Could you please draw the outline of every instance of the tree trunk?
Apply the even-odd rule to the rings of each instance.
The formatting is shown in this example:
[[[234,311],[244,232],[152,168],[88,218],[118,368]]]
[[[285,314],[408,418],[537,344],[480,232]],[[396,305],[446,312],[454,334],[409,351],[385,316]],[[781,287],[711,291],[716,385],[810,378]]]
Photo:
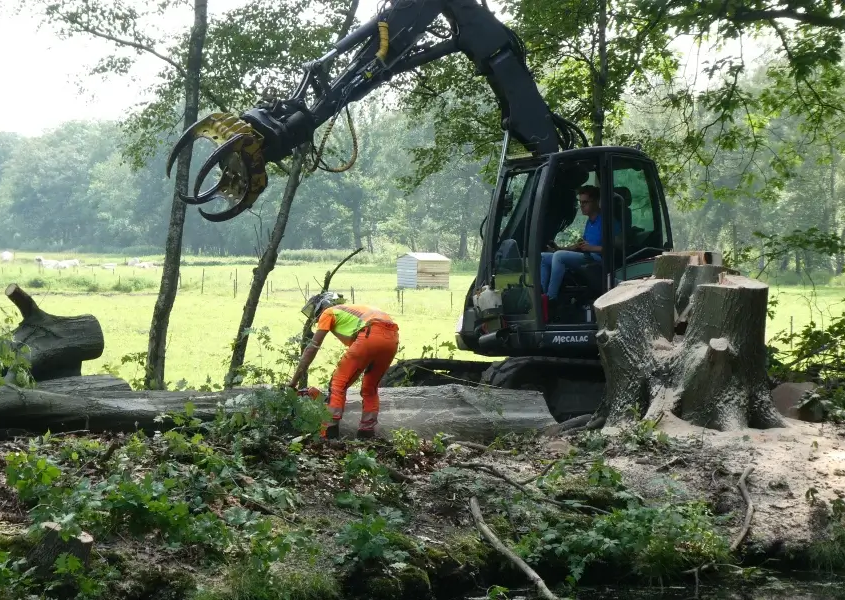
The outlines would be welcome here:
[[[468,236],[466,228],[462,228],[460,232],[459,243],[457,258],[459,260],[463,260],[467,259],[468,255]]]
[[[352,222],[353,246],[356,248],[362,247],[362,212],[363,190],[358,188],[351,193],[347,205],[352,212]]]
[[[599,146],[603,144],[604,106],[604,93],[608,77],[608,62],[606,36],[607,30],[607,0],[600,0],[597,29],[599,62],[598,66],[591,65],[592,70],[593,128],[593,146]]]
[[[81,374],[81,361],[99,358],[104,350],[104,341],[102,329],[97,319],[92,315],[85,315],[69,317],[52,315],[40,309],[29,295],[15,284],[11,284],[5,289],[6,296],[18,307],[23,319],[12,333],[13,349],[21,353],[30,363],[30,373],[36,381]]]
[[[294,197],[301,182],[301,172],[306,154],[304,147],[295,151],[290,168],[290,172],[275,225],[270,237],[257,266],[253,270],[253,277],[235,338],[229,369],[224,384],[227,389],[240,381],[239,372],[243,364],[249,339],[249,335],[244,331],[252,327],[263,289],[270,272],[274,269],[278,258],[278,249],[285,231]]]
[[[116,378],[96,376],[71,378],[50,382],[49,389],[24,389],[13,386],[0,386],[0,437],[20,435],[24,432],[43,432],[48,429],[54,433],[84,429],[93,433],[108,431],[134,432],[142,428],[149,434],[174,427],[172,420],[156,421],[160,414],[168,412],[183,412],[188,401],[194,405],[192,416],[205,421],[213,420],[218,413],[218,404],[222,403],[224,412],[238,408],[255,389],[239,388],[213,393],[191,391],[130,391],[126,383]],[[399,428],[409,428],[428,439],[441,432],[466,440],[489,441],[506,432],[523,433],[545,429],[556,424],[541,393],[536,391],[480,388],[452,384],[430,387],[380,388],[379,434],[386,436]],[[343,435],[355,435],[361,412],[361,400],[358,391],[350,390],[341,428]]]
[[[768,286],[756,280],[729,273],[722,266],[691,264],[686,266],[676,289],[673,277],[629,281],[601,296],[595,303],[599,331],[597,337],[602,364],[607,378],[606,394],[594,417],[605,417],[607,425],[617,425],[636,417],[656,419],[666,411],[697,426],[721,430],[781,427],[785,424],[773,405],[767,379],[765,336]],[[675,253],[657,257],[655,274],[672,273],[681,261]],[[678,321],[683,319],[688,324],[684,337],[674,335]]]
[[[182,239],[187,205],[178,197],[178,192],[188,194],[189,174],[191,161],[192,145],[190,141],[178,157],[175,178],[175,185],[171,208],[170,222],[165,247],[165,253],[159,294],[154,307],[150,328],[144,384],[148,389],[164,389],[165,359],[169,321],[178,288],[179,267],[181,261]],[[200,84],[203,50],[207,27],[207,0],[194,0],[194,24],[190,33],[185,82],[185,110],[183,120],[183,132],[198,120]]]
[[[294,153],[288,180],[274,229],[257,267],[253,271],[253,278],[236,335],[229,370],[224,380],[224,386],[229,390],[233,385],[244,362],[249,336],[244,331],[252,326],[262,291],[269,273],[274,269],[278,256],[278,248],[284,235],[293,200],[301,182],[300,176],[308,149],[304,146]],[[359,4],[359,0],[351,0],[343,23],[337,37],[338,41],[347,36]],[[331,62],[324,67],[328,70]]]

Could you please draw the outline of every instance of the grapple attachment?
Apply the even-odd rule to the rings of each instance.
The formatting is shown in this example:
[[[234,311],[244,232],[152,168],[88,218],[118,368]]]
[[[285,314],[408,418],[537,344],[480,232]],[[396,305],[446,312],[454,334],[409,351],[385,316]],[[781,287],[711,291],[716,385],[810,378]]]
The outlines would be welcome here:
[[[227,200],[231,207],[218,213],[209,213],[199,209],[202,216],[209,221],[218,222],[229,220],[250,208],[267,185],[266,163],[262,151],[263,137],[247,123],[231,113],[211,113],[184,131],[168,158],[166,169],[169,178],[172,166],[183,149],[193,140],[201,138],[209,139],[218,146],[200,168],[194,185],[193,196],[185,196],[180,191],[179,196],[186,204],[199,205],[221,198]],[[201,187],[209,172],[218,165],[222,172],[221,179],[210,189],[200,194]]]

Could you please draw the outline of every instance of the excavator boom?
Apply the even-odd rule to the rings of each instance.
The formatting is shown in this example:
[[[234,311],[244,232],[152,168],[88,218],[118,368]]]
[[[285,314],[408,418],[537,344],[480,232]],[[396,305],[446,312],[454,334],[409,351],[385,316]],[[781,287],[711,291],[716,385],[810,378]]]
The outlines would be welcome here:
[[[200,211],[207,220],[220,221],[231,219],[251,207],[267,184],[266,163],[282,160],[303,144],[312,141],[316,129],[334,117],[350,103],[361,99],[395,75],[407,72],[458,51],[473,62],[477,75],[484,76],[494,93],[501,111],[503,129],[535,156],[587,145],[586,137],[576,125],[553,113],[541,95],[526,63],[524,47],[519,37],[476,0],[390,0],[378,15],[339,41],[323,56],[305,65],[302,81],[288,99],[268,98],[241,114],[213,113],[186,130],[173,149],[167,163],[167,174],[181,151],[196,137],[207,138],[219,145],[201,168],[195,182],[193,196],[180,195],[188,204],[203,204],[219,198],[227,199],[233,205],[219,214]],[[450,25],[450,35],[443,41],[432,43],[427,35],[441,15]],[[347,67],[333,80],[329,80],[329,67],[337,57],[351,51],[355,52]],[[210,190],[200,193],[203,181],[216,164],[222,169],[222,177]]]

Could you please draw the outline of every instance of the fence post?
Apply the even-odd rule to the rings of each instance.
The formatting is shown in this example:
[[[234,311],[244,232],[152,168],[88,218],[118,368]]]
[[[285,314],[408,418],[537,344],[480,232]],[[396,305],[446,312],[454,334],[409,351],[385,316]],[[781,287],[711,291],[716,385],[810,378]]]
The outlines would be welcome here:
[[[351,294],[352,304],[355,304],[355,291],[353,286],[351,289]]]
[[[793,347],[793,342],[792,338],[793,334],[793,325],[794,317],[790,315],[790,347],[791,351]]]
[[[205,293],[204,292],[204,268],[202,269],[201,282],[201,294]]]
[[[404,315],[404,287],[401,291],[401,314]]]

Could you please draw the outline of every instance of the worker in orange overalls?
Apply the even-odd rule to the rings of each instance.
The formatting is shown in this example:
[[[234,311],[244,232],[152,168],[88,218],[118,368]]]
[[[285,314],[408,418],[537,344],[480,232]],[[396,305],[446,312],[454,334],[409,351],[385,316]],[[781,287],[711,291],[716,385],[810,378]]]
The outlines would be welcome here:
[[[378,418],[379,406],[378,385],[397,353],[399,341],[398,326],[388,314],[374,307],[357,304],[346,304],[342,296],[332,292],[325,292],[311,297],[301,311],[307,317],[317,319],[317,330],[303,353],[299,363],[288,385],[294,388],[307,371],[328,332],[332,332],[347,348],[330,380],[327,402],[332,418],[332,424],[325,424],[323,438],[334,439],[339,438],[339,422],[342,417],[346,401],[348,388],[363,374],[361,389],[362,412],[356,438],[361,439],[373,438]]]

